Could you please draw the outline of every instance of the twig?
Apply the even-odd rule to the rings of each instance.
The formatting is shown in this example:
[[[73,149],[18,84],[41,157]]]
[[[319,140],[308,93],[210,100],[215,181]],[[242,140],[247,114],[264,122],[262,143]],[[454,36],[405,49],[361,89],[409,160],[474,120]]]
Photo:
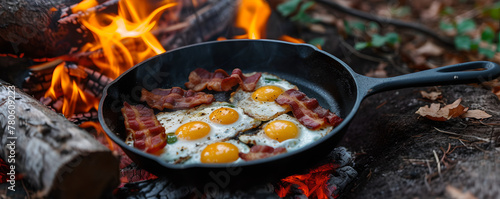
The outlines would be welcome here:
[[[44,70],[51,68],[55,68],[55,67],[63,62],[63,60],[61,59],[56,59],[54,60],[40,64],[31,66],[29,67],[31,70],[32,71],[36,71],[36,72]]]
[[[58,20],[58,23],[63,24],[72,23],[75,21],[77,21],[77,19],[84,16],[88,16],[89,14],[97,12],[107,8],[108,7],[117,4],[121,0],[110,0],[91,8],[89,8],[83,12],[74,13],[64,17]],[[72,6],[73,7],[77,5]]]
[[[474,138],[478,140],[487,142],[491,142],[491,140],[489,139],[479,137],[470,135],[462,135],[455,133],[451,132],[438,129],[439,128],[434,127],[434,129],[442,133],[453,135],[461,137],[461,136],[465,137],[469,137]]]
[[[438,175],[439,173],[440,178],[442,178],[441,171],[441,165],[437,154],[435,150],[433,150],[433,153],[437,163]]]
[[[379,24],[383,24],[392,25],[399,28],[403,28],[408,29],[415,30],[429,36],[446,45],[450,47],[454,47],[454,42],[450,39],[437,34],[432,30],[420,24],[416,23],[407,22],[395,19],[384,18],[377,16],[361,11],[345,7],[333,1],[327,0],[314,0],[314,1],[328,6],[331,8],[352,16],[360,18],[366,20],[373,21]]]

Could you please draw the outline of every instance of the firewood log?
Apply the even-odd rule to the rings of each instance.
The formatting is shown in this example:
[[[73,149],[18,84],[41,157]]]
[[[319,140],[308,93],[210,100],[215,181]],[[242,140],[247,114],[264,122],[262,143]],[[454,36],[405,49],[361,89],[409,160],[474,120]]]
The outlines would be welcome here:
[[[49,109],[38,101],[10,84],[0,80],[0,145],[0,155],[11,168],[11,173],[21,174],[23,182],[15,181],[8,181],[13,189],[22,189],[25,184],[32,198],[103,198],[111,195],[111,191],[119,184],[119,161],[110,150],[95,140],[92,136],[69,121],[61,115]],[[13,190],[9,188],[0,190],[0,195]],[[9,179],[16,178],[9,175]]]
[[[80,24],[66,23],[68,24],[59,24],[58,21],[63,15],[64,9],[68,10],[69,6],[73,5],[81,1],[79,0],[8,0],[6,1],[0,1],[0,45],[1,43],[0,53],[14,54],[18,55],[22,53],[26,56],[34,58],[47,57],[54,57],[68,53],[72,47],[79,46],[78,42],[81,41],[84,35],[76,31],[80,28]]]

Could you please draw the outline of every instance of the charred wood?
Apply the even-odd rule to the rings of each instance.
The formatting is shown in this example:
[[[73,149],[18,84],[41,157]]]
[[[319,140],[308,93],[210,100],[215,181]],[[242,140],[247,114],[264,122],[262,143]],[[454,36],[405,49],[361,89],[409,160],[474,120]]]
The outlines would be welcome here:
[[[27,187],[30,197],[39,198],[93,198],[104,197],[111,194],[111,191],[119,184],[118,169],[118,161],[109,149],[99,143],[88,133],[74,125],[61,115],[52,111],[35,99],[10,84],[0,81],[0,133],[2,146],[13,146],[10,148],[1,146],[0,155],[3,159],[13,158],[12,166],[15,166],[15,171],[23,175],[23,183]],[[1,189],[0,195],[7,195],[7,190]],[[23,186],[19,184],[19,188]]]
[[[0,53],[8,54],[22,55],[34,58],[47,57],[53,57],[66,54],[70,51],[72,47],[79,45],[86,35],[78,32],[80,25],[72,23],[64,24],[57,23],[61,16],[64,15],[63,10],[81,1],[77,0],[9,0],[0,2],[0,44],[2,44],[2,48],[0,48]]]
[[[230,0],[223,0],[213,1],[212,1],[204,6],[194,11],[190,11],[190,15],[182,23],[187,23],[186,28],[174,33],[168,32],[162,32],[162,30],[169,30],[159,28],[157,31],[153,32],[160,40],[163,46],[167,49],[173,49],[178,47],[201,42],[211,39],[218,36],[224,30],[231,27],[236,12],[240,1]]]

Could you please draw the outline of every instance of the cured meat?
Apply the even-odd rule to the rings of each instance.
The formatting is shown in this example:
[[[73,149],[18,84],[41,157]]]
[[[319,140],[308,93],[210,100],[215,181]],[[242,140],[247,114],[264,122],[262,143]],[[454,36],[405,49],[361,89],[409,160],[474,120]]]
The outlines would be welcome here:
[[[255,90],[256,86],[257,83],[261,76],[261,73],[255,73],[251,75],[247,76],[243,75],[242,71],[240,69],[236,68],[237,69],[234,69],[230,77],[223,79],[221,85],[224,91],[225,89],[229,90],[235,85],[237,85],[233,83],[235,82],[240,85],[241,89],[248,92]],[[230,84],[234,84],[234,85],[228,88],[227,84],[228,85],[232,85]],[[225,83],[227,82],[232,82],[230,83]]]
[[[287,152],[286,148],[282,147],[272,148],[274,147],[263,145],[255,145],[253,146],[252,146],[249,153],[239,153],[240,158],[241,158],[246,161],[256,160],[274,156],[280,154],[285,153]]]
[[[233,70],[232,74],[228,75],[224,70],[220,69],[215,70],[213,73],[201,68],[197,68],[189,74],[189,82],[184,83],[187,88],[196,91],[200,91],[206,89],[216,91],[229,91],[235,86],[239,84],[244,91],[253,91],[255,88],[258,81],[261,76],[261,73],[257,73],[247,76],[244,75],[241,70],[237,68]]]
[[[132,135],[134,142],[134,147],[144,151],[148,153],[153,153],[165,147],[167,143],[167,137],[165,131],[163,127],[157,119],[152,109],[140,104],[133,106],[124,101],[124,106],[121,110],[124,117],[124,121],[127,132]]]
[[[310,129],[317,129],[328,124],[334,126],[334,127],[338,125],[342,122],[342,118],[333,113],[328,110],[321,107],[316,99],[312,98],[308,98],[304,93],[295,89],[291,89],[284,92],[275,100],[278,104],[283,105],[287,104],[291,106],[293,114],[298,120],[303,125]]]
[[[150,92],[143,88],[141,92],[142,94],[140,100],[145,102],[151,107],[159,110],[168,109],[174,109],[174,110],[191,108],[203,104],[209,104],[214,101],[214,97],[212,94],[208,94],[201,92],[197,92],[190,90],[184,90],[179,87],[174,87],[170,89],[155,89]]]

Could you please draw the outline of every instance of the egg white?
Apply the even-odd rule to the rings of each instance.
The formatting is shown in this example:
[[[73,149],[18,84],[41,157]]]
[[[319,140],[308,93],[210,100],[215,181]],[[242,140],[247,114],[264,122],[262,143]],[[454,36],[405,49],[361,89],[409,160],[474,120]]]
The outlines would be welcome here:
[[[253,92],[248,92],[244,91],[239,87],[235,92],[231,94],[230,102],[243,109],[245,113],[253,118],[264,121],[267,121],[277,117],[278,116],[291,110],[288,106],[282,106],[273,101],[274,102],[268,102],[256,101],[252,99]],[[261,87],[266,86],[276,86],[281,88],[285,91],[291,89],[297,89],[297,87],[289,82],[278,77],[267,73],[262,73],[262,75],[258,82],[257,82],[255,90]]]
[[[323,137],[329,133],[333,128],[332,126],[328,126],[315,130],[309,129],[303,125],[295,118],[287,114],[283,114],[270,121],[271,122],[277,120],[285,120],[293,122],[297,126],[299,133],[296,138],[290,139],[280,142],[276,140],[271,138],[265,134],[264,130],[268,123],[264,124],[256,133],[252,134],[244,134],[239,136],[239,140],[246,144],[261,145],[265,145],[275,147],[285,147],[288,151],[292,151],[303,147]]]
[[[167,144],[163,153],[159,156],[168,162],[175,163],[192,163],[199,162],[199,154],[206,145],[216,142],[227,140],[236,136],[240,133],[256,127],[260,125],[261,121],[252,118],[245,114],[244,113],[243,109],[234,106],[226,102],[215,102],[209,105],[203,105],[193,109],[184,110],[172,112],[164,112],[157,114],[157,118],[165,129],[167,134],[173,133],[182,125],[194,121],[201,121],[207,123],[210,127],[210,131],[206,137],[194,140],[185,140],[178,138],[176,142],[171,144]],[[221,107],[231,108],[237,112],[239,116],[237,121],[231,124],[225,125],[212,122],[209,118],[209,115],[214,111]]]
[[[202,146],[204,147],[199,147],[197,151],[191,155],[191,158],[190,158],[183,163],[185,164],[190,164],[197,163],[201,163],[201,152],[205,149],[206,145]],[[240,142],[239,140],[229,139],[229,140],[222,141],[224,142],[231,143],[237,147],[239,152],[244,153],[248,153],[250,150],[249,146],[244,143]],[[239,158],[235,161],[231,163],[234,163],[243,162],[244,160],[240,158]]]

